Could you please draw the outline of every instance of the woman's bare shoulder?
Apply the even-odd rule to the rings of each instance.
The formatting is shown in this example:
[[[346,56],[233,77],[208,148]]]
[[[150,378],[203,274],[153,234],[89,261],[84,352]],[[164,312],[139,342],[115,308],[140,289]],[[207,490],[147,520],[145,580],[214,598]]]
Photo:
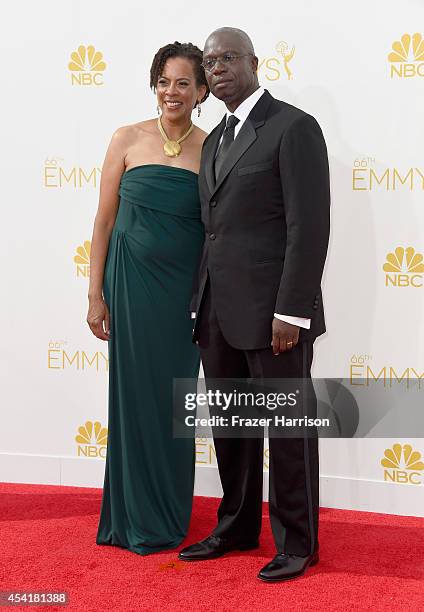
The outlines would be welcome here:
[[[135,139],[141,136],[143,133],[150,134],[154,131],[153,128],[156,124],[156,119],[150,119],[135,123],[122,126],[117,128],[113,134],[113,138],[115,138],[123,142],[130,142]]]

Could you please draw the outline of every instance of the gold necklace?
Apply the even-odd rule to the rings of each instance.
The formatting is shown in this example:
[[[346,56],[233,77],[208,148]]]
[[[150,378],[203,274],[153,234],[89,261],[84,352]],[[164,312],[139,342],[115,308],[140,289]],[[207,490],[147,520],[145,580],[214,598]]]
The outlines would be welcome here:
[[[163,127],[161,122],[161,118],[159,117],[157,122],[159,130],[165,142],[163,146],[165,155],[169,157],[176,157],[180,154],[182,149],[180,143],[186,139],[190,135],[194,128],[193,122],[190,122],[190,126],[188,130],[182,137],[177,140],[170,140],[167,135]]]

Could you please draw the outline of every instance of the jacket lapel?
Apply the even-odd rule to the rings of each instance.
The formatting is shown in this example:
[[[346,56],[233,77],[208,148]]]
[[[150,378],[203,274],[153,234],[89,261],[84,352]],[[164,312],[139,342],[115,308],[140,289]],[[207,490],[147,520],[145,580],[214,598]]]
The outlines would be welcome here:
[[[212,197],[225,180],[229,173],[240,158],[257,138],[256,130],[264,124],[267,112],[273,98],[266,89],[265,91],[251,111],[230,148],[221,169],[218,180],[211,190]],[[209,154],[208,165],[208,170],[210,165],[212,183],[214,183],[214,171],[213,166],[217,142],[213,151],[213,155]],[[223,122],[222,130],[217,130],[218,134],[217,143],[225,125],[225,116]]]

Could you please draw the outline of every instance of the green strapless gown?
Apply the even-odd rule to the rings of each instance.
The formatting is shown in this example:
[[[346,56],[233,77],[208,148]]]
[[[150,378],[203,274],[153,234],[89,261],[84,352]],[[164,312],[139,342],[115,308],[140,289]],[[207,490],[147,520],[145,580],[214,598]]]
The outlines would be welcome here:
[[[192,322],[189,310],[193,277],[196,271],[204,236],[200,215],[197,175],[188,170],[156,164],[150,164],[132,168],[122,175],[119,192],[120,203],[110,242],[105,268],[103,291],[111,316],[111,336],[109,342],[109,381],[108,438],[103,495],[96,543],[121,546],[141,555],[177,547],[186,535],[191,514],[194,479],[195,451],[193,439],[174,439],[172,433],[172,386],[174,377],[194,378],[198,376],[200,358],[197,346],[192,343]]]

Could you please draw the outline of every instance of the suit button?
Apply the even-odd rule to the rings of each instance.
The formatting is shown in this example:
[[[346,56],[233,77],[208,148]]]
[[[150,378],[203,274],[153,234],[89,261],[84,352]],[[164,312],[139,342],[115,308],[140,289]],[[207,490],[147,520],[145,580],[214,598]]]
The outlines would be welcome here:
[[[211,207],[216,207],[217,203],[216,201],[212,201],[210,204]]]
[[[211,240],[215,240],[216,236],[214,233],[211,233],[209,236],[209,237]]]
[[[317,309],[318,308],[316,304],[314,304],[313,307],[313,309]]]

